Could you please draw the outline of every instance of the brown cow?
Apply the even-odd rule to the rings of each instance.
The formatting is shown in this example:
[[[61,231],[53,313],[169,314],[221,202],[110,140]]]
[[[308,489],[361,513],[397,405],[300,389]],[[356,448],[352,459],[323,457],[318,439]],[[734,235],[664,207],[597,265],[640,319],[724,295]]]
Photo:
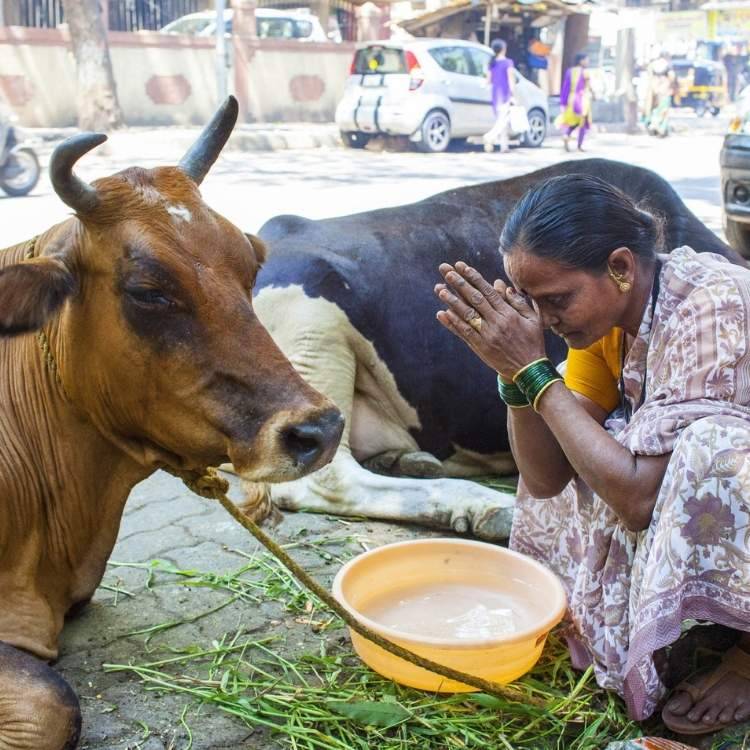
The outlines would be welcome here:
[[[253,313],[250,293],[265,251],[260,241],[243,233],[204,204],[197,188],[229,136],[237,115],[236,101],[228,100],[177,168],[129,169],[88,185],[72,174],[74,162],[106,138],[84,133],[58,146],[49,165],[53,187],[76,215],[29,242],[6,249],[0,258],[0,519],[0,749],[59,750],[76,746],[80,727],[79,703],[70,687],[44,662],[57,658],[58,638],[66,613],[89,600],[100,581],[117,534],[124,504],[132,487],[161,465],[190,470],[231,460],[242,475],[257,481],[288,481],[320,468],[334,456],[344,420],[332,403],[301,380]]]

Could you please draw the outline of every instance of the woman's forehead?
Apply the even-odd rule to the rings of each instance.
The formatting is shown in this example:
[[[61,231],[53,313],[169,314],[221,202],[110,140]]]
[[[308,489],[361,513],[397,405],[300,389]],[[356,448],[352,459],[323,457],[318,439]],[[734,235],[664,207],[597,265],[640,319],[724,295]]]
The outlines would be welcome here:
[[[507,275],[515,287],[534,296],[557,293],[567,290],[581,282],[579,278],[581,271],[572,269],[549,259],[543,258],[524,251],[517,250],[504,256],[504,267]]]
[[[514,252],[504,255],[504,268],[514,282],[535,283],[542,283],[553,279],[561,273],[569,270],[555,262],[522,250],[515,250]]]

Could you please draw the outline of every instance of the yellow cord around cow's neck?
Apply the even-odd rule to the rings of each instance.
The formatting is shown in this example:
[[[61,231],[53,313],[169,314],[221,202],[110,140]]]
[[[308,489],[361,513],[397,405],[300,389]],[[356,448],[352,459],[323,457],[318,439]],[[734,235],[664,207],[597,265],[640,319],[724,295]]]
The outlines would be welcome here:
[[[308,589],[333,611],[353,630],[385,650],[418,666],[455,681],[469,685],[485,692],[511,701],[528,703],[545,708],[545,702],[504,686],[430,661],[384,638],[359,622],[323,587],[308,575],[284,550],[269,537],[227,497],[229,483],[212,468],[196,471],[179,470],[163,464],[162,469],[179,478],[194,493],[204,498],[217,500],[231,516],[276,557]],[[45,331],[41,330],[37,334],[37,339],[45,363],[51,371],[66,397],[69,401]],[[38,236],[30,241],[25,254],[26,259],[34,258]]]
[[[42,328],[35,334],[43,356],[44,361],[61,389],[67,400],[70,401],[61,376],[52,352],[49,340],[43,328]],[[30,259],[34,257],[36,253],[36,245],[40,235],[38,235],[30,240],[24,255],[25,259]]]

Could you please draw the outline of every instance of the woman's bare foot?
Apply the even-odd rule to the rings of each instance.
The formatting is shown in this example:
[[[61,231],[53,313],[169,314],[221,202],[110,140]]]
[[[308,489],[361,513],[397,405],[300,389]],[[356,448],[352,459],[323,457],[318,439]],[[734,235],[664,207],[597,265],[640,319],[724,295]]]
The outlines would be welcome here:
[[[676,687],[673,695],[664,707],[662,718],[667,727],[678,734],[704,734],[728,726],[750,720],[750,636],[744,635],[735,647],[726,652],[724,659],[716,669],[685,681]]]

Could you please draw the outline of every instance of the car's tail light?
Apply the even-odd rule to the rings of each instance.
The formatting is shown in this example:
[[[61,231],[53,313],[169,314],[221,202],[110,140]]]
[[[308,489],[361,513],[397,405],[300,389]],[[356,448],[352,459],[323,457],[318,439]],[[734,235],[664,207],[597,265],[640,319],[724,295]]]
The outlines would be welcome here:
[[[353,76],[356,72],[356,67],[357,53],[355,53],[352,59],[350,66],[349,74]]]
[[[417,90],[424,82],[424,75],[414,53],[410,51],[406,51],[405,56],[407,70],[410,74],[409,89],[411,91]]]

